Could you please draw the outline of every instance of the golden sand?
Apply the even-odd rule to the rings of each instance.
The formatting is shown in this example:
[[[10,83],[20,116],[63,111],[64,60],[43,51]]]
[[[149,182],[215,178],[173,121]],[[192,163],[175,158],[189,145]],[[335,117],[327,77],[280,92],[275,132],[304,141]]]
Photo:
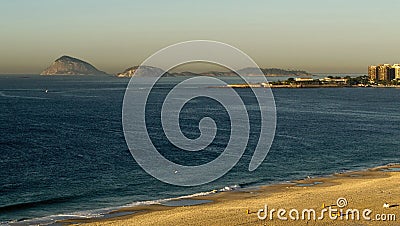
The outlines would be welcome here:
[[[132,215],[89,222],[88,225],[217,225],[400,225],[400,206],[400,179],[400,172],[385,172],[380,170],[388,167],[381,167],[366,171],[354,172],[333,175],[332,177],[307,179],[299,181],[294,184],[285,184],[266,186],[253,190],[226,192],[218,193],[200,198],[214,201],[211,203],[193,206],[179,207],[166,207],[159,205],[144,206],[124,209],[120,211],[140,211]],[[264,208],[265,204],[269,205],[267,210],[283,208],[287,211],[283,216],[289,220],[279,220],[275,210],[272,221],[269,216],[264,220],[260,220],[257,215],[257,211]],[[303,209],[315,209],[317,219],[309,219],[306,211],[304,215],[305,219],[301,218]],[[323,208],[329,211],[329,206],[333,209],[338,209],[331,217],[337,217],[336,221],[331,219],[328,212],[323,213],[324,218],[319,220]],[[288,212],[295,208],[299,213],[299,220],[291,220]],[[347,206],[341,208],[336,205],[339,198],[346,198]],[[357,220],[357,213],[345,212],[350,209],[358,209],[361,219]],[[362,212],[369,208],[372,212],[364,217]],[[299,186],[299,184],[312,184],[316,182],[323,182],[312,186]],[[374,220],[378,217],[387,219],[386,221]],[[295,211],[291,215],[296,217]],[[384,203],[388,204],[385,209]],[[355,220],[351,219],[354,214]],[[343,214],[340,215],[340,208]],[[260,212],[261,217],[264,212]],[[388,219],[395,217],[396,219]]]

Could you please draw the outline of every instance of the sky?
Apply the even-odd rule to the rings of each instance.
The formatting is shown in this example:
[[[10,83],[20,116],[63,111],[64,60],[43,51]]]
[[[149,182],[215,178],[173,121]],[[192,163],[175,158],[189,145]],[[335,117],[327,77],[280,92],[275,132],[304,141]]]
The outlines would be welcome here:
[[[69,55],[88,61],[101,70],[111,73],[121,72],[128,67],[140,64],[153,53],[169,45],[184,41],[202,39],[220,41],[234,46],[245,52],[261,67],[270,67],[305,70],[315,73],[367,73],[367,66],[371,64],[390,63],[400,63],[399,55],[400,19],[400,0],[278,0],[274,1],[264,0],[243,1],[233,0],[204,0],[200,1],[168,0],[116,0],[112,1],[94,0],[35,0],[0,0],[0,74],[19,73],[39,73],[51,64],[54,60],[63,55]]]

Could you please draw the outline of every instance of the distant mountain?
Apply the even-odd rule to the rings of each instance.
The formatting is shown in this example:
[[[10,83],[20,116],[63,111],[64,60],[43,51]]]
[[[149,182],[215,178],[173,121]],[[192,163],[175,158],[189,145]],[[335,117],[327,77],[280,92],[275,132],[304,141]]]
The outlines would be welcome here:
[[[305,71],[297,70],[287,70],[275,68],[245,68],[237,71],[238,73],[249,76],[259,76],[263,74],[264,75],[269,77],[278,76],[291,76],[295,77],[302,76],[312,76],[314,75]],[[231,76],[235,75],[235,73],[231,71],[225,72],[213,71],[211,72],[201,73],[202,75],[215,76]],[[261,70],[262,74],[259,74]]]
[[[268,68],[260,70],[267,76],[312,76],[314,75],[310,73],[303,70],[287,70],[275,68]]]
[[[274,68],[267,68],[263,69],[253,68],[245,68],[238,70],[238,73],[249,76],[258,76],[263,75],[272,77],[273,76],[292,76],[294,77],[305,76],[309,77],[314,75],[305,71],[297,70],[286,70]],[[236,74],[231,71],[224,72],[218,71],[213,71],[201,73],[197,73],[185,71],[186,72],[168,73],[167,72],[166,76],[197,76],[201,75],[217,77],[220,76],[235,76]],[[132,77],[139,66],[135,66],[127,69],[123,72],[116,74],[117,77]],[[150,72],[156,72],[153,70],[159,70],[158,73],[159,73],[163,70],[158,68],[147,66],[141,66],[145,70],[140,73],[136,73],[135,76],[146,76],[146,74],[153,74]],[[259,73],[261,69],[262,74]]]
[[[163,76],[172,76],[172,74],[166,72],[159,68],[150,66],[146,66],[142,65],[141,67],[137,66],[131,67],[127,69],[120,73],[117,73],[116,76],[122,78],[127,77],[131,77],[135,75],[137,77],[151,77],[156,76],[162,74],[166,74]]]
[[[106,73],[97,69],[92,65],[84,61],[68,56],[62,56],[56,60],[45,70],[40,74],[43,75],[104,75],[108,73]]]
[[[120,78],[127,77],[132,77],[137,69],[139,67],[137,66],[133,66],[135,67],[131,67],[126,69],[122,72],[116,74],[117,77],[122,77]]]

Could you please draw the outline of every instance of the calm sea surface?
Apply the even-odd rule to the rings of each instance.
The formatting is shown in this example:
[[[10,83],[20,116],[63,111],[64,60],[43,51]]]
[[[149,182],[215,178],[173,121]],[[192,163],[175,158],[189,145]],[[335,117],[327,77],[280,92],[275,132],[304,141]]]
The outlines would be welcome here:
[[[248,105],[251,121],[251,136],[245,154],[237,165],[226,175],[212,183],[195,187],[182,187],[165,184],[155,179],[140,168],[131,155],[125,142],[121,120],[124,92],[129,80],[110,77],[44,77],[36,75],[1,75],[0,83],[0,222],[13,222],[31,219],[40,223],[47,223],[70,216],[95,216],[115,207],[138,204],[142,201],[152,201],[198,193],[226,187],[245,187],[289,181],[310,176],[327,175],[337,172],[361,169],[400,161],[400,89],[368,88],[273,89],[277,108],[277,126],[275,139],[267,157],[260,167],[252,173],[247,170],[257,139],[257,112],[252,112],[252,106],[257,106],[249,90],[237,90]],[[207,99],[199,99],[187,105],[181,114],[181,128],[188,137],[195,138],[199,136],[198,121],[207,115],[218,122],[217,137],[208,148],[193,155],[176,151],[164,136],[160,125],[158,104],[179,79],[167,78],[160,82],[159,88],[151,97],[154,107],[148,110],[149,133],[162,154],[172,161],[188,165],[204,164],[216,158],[221,152],[229,139],[229,117],[223,107]]]

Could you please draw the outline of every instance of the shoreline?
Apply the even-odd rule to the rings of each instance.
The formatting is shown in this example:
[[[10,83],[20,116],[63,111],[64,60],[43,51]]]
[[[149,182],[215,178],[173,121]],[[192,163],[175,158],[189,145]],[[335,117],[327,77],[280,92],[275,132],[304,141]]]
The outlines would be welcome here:
[[[325,85],[277,85],[269,84],[265,86],[257,84],[230,84],[226,86],[211,86],[207,88],[236,88],[240,89],[253,88],[264,88],[277,89],[275,88],[282,89],[294,89],[313,88],[400,88],[400,85],[379,86],[368,86],[348,85],[331,85],[333,84]]]
[[[400,198],[395,200],[391,201],[391,194],[396,193],[400,194],[400,189],[394,181],[400,179],[400,164],[389,164],[363,170],[338,173],[322,177],[308,178],[283,183],[244,188],[239,190],[218,192],[196,197],[174,199],[179,200],[204,200],[208,202],[195,205],[187,205],[167,206],[162,204],[142,205],[131,207],[125,207],[109,213],[109,217],[82,219],[73,219],[58,221],[56,223],[71,224],[100,225],[119,225],[124,224],[147,225],[151,224],[164,225],[174,224],[179,225],[209,225],[256,224],[273,223],[273,225],[304,225],[306,222],[289,220],[283,221],[275,218],[271,220],[258,220],[257,212],[267,203],[272,208],[292,208],[300,205],[299,209],[306,208],[321,209],[322,203],[330,203],[343,196],[349,200],[349,206],[354,202],[357,206],[351,205],[352,208],[365,208],[370,207],[377,212],[397,212],[400,208],[396,206],[388,209],[382,209],[383,203],[390,202],[394,205],[400,205]],[[321,222],[348,225],[348,221],[343,220],[334,222],[327,216]],[[371,224],[375,225],[378,221],[352,221],[352,223]],[[322,223],[317,220],[306,221],[315,224]],[[302,196],[308,196],[307,203],[303,200]],[[377,198],[385,195],[389,197],[383,198]],[[391,192],[382,192],[389,189]],[[372,198],[367,197],[368,193]],[[343,194],[339,194],[341,190]]]

